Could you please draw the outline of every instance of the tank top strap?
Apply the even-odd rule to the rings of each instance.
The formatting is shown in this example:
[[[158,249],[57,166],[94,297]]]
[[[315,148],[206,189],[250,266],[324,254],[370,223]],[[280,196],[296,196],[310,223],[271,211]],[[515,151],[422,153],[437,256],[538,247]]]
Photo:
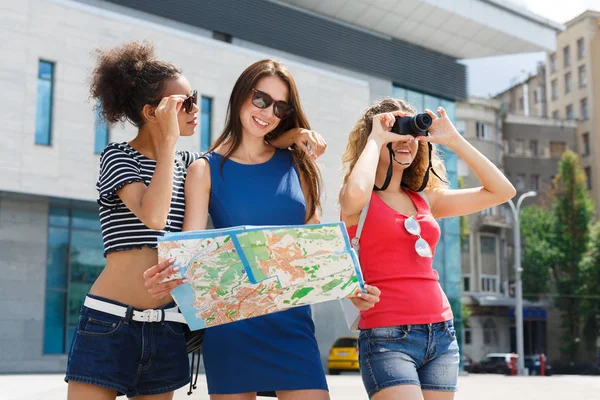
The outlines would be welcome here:
[[[224,159],[220,155],[214,152],[209,152],[204,154],[200,157],[206,159],[208,163],[210,168],[211,180],[215,181],[214,180],[217,175],[220,175],[220,171],[221,161]]]
[[[212,164],[212,161],[213,163],[216,157],[214,152],[210,152],[202,154],[200,158],[203,158],[207,160],[209,164]]]
[[[428,201],[427,201],[424,196],[426,195],[407,189],[405,189],[405,191],[409,196],[415,205],[417,209],[418,213],[430,213],[430,209]]]

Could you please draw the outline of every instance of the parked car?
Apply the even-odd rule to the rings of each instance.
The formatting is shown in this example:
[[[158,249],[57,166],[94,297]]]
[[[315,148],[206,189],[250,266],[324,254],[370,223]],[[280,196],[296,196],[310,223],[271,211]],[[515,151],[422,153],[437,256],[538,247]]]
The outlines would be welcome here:
[[[483,359],[478,362],[474,363],[471,367],[471,372],[476,373],[489,373],[504,374],[509,375],[511,370],[511,361],[512,353],[491,353],[486,355]]]
[[[463,368],[465,372],[472,372],[473,361],[470,357],[465,354],[464,353],[462,357],[463,363]]]
[[[359,363],[358,359],[359,355],[358,344],[358,339],[355,337],[341,337],[335,341],[330,351],[328,359],[328,368],[329,374],[337,375],[342,371],[359,371]]]
[[[534,355],[525,356],[524,360],[524,364],[525,368],[529,369],[529,375],[541,375],[541,363],[540,358],[542,357],[538,354]],[[548,376],[552,375],[552,367],[546,357],[545,366],[545,375]]]

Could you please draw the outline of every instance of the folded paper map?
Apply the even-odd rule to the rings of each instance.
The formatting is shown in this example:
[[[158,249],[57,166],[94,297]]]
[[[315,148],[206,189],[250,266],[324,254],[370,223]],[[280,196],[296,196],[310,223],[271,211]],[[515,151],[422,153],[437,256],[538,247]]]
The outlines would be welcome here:
[[[275,312],[294,307],[347,297],[364,287],[357,257],[350,244],[346,229],[342,222],[326,224],[270,227],[243,226],[230,228],[167,234],[158,241],[159,262],[172,257],[176,259],[175,266],[181,267],[178,272],[167,279],[189,278],[189,282],[179,286],[171,292],[191,330],[196,330]]]

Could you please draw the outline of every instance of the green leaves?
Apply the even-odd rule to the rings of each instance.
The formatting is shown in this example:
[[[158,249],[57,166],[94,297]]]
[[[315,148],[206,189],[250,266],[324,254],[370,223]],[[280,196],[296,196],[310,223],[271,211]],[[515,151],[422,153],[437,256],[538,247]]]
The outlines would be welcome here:
[[[521,233],[524,246],[522,263],[523,269],[522,277],[525,296],[528,300],[534,301],[539,300],[540,294],[544,294],[550,292],[552,277],[552,266],[557,257],[557,252],[553,245],[552,220],[552,215],[550,211],[531,206],[524,209],[521,214]]]
[[[581,297],[581,313],[583,320],[583,335],[592,343],[600,333],[600,223],[598,222],[592,227],[587,251],[581,261],[580,266],[581,284],[578,290]]]
[[[594,216],[594,205],[586,188],[586,178],[575,153],[568,151],[563,154],[559,164],[558,173],[553,182],[550,211],[534,207],[524,209],[521,218],[521,225],[523,241],[523,281],[526,297],[536,301],[540,295],[556,291],[556,305],[561,311],[563,331],[562,342],[562,357],[570,361],[577,355],[580,342],[582,320],[588,331],[597,330],[600,317],[600,300],[586,297],[591,293],[599,294],[600,276],[597,266],[600,261],[600,227],[595,227],[590,237],[590,229]]]

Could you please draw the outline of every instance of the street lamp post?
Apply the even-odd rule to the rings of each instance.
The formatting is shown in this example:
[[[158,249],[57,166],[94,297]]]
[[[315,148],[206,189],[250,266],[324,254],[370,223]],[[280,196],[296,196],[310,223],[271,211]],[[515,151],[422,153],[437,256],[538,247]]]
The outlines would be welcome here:
[[[521,206],[524,199],[528,197],[534,197],[538,193],[534,191],[530,191],[521,195],[518,200],[516,207],[512,200],[508,201],[513,213],[514,233],[515,270],[515,296],[516,302],[515,311],[516,327],[517,357],[517,371],[518,375],[524,375],[524,349],[523,326],[523,299],[521,275],[522,270],[521,265],[521,243],[520,220],[519,215]]]

